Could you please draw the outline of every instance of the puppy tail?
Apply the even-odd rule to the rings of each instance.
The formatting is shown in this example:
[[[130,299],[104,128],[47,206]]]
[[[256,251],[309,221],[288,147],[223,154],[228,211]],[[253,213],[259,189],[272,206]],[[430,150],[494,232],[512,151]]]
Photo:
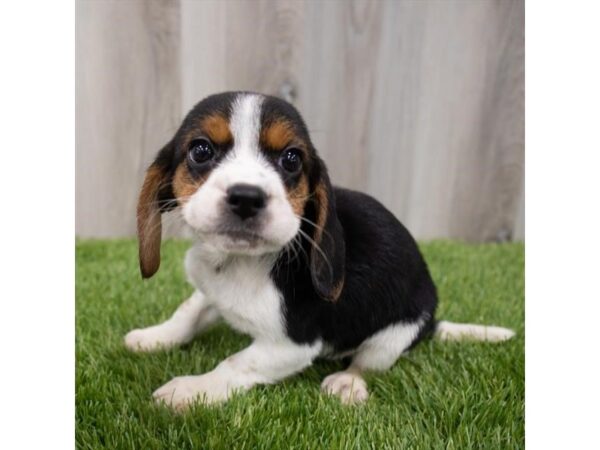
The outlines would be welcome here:
[[[515,332],[509,329],[495,326],[488,326],[472,324],[455,323],[446,321],[438,321],[434,333],[434,337],[444,341],[448,341],[473,340],[489,342],[499,342],[508,340],[515,336]]]

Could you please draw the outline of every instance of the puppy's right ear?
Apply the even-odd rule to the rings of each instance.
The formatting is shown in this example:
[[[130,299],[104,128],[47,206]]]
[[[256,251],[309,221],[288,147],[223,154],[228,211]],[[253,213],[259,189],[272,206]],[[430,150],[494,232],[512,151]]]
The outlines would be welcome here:
[[[172,166],[175,146],[173,140],[160,150],[155,160],[147,170],[138,201],[137,210],[137,228],[139,251],[139,261],[142,278],[149,278],[155,274],[160,264],[160,250],[162,229],[161,214],[174,207],[175,200],[172,189]]]

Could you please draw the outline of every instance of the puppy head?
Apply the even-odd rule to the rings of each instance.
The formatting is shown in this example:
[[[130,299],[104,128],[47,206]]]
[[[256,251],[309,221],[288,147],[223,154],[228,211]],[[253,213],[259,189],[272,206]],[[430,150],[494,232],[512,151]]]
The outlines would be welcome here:
[[[323,298],[336,301],[343,285],[345,248],[342,229],[336,214],[335,200],[325,166],[316,153],[302,119],[293,106],[278,98],[249,93],[223,93],[206,98],[192,109],[171,141],[163,148],[147,171],[138,202],[138,230],[140,265],[143,277],[150,277],[157,271],[160,263],[161,213],[178,207],[185,221],[200,239],[217,252],[230,255],[260,255],[280,252],[297,236],[311,243],[310,268],[314,287]]]

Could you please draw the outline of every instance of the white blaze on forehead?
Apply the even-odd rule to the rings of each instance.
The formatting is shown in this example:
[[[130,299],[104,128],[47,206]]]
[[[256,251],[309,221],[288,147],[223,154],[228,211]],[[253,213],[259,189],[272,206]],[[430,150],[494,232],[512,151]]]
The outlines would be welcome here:
[[[233,103],[230,121],[230,127],[234,140],[234,151],[236,156],[252,154],[256,157],[260,155],[259,150],[260,116],[261,116],[262,96],[251,94],[240,94]]]
[[[250,184],[261,188],[270,196],[279,194],[285,196],[284,188],[279,176],[261,152],[259,142],[261,123],[261,110],[264,97],[257,94],[239,94],[233,102],[230,120],[230,129],[233,136],[234,144],[232,149],[227,155],[220,167],[220,180],[225,186],[225,190],[232,185],[240,183]]]

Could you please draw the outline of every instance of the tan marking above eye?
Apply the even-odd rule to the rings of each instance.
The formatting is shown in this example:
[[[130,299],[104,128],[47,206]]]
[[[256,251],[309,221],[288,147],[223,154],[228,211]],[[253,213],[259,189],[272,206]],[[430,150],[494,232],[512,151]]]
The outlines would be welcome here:
[[[219,145],[224,145],[233,141],[233,137],[229,125],[228,120],[220,114],[213,114],[203,118],[200,123],[201,131],[213,142]]]
[[[288,121],[283,119],[279,119],[268,125],[262,129],[260,137],[260,142],[263,147],[271,150],[280,151],[294,141],[298,141],[293,125]]]

